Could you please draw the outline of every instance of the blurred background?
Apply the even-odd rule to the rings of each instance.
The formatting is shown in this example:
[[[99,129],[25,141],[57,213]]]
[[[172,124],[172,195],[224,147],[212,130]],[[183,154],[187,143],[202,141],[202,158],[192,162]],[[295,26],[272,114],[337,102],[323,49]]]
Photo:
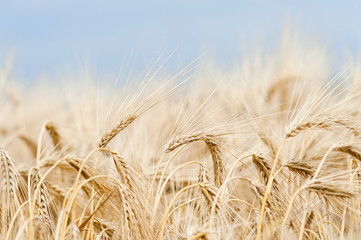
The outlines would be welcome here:
[[[159,0],[145,1],[136,0],[130,1],[86,1],[82,0],[76,1],[65,0],[57,1],[36,0],[32,1],[19,1],[15,0],[0,2],[0,67],[4,66],[6,61],[12,58],[12,71],[18,79],[28,83],[42,77],[50,77],[85,68],[100,77],[105,76],[116,78],[121,66],[131,59],[134,64],[134,71],[142,70],[160,54],[164,56],[172,55],[166,67],[173,68],[186,65],[201,55],[214,59],[222,67],[234,66],[242,60],[242,53],[247,49],[259,46],[270,50],[278,46],[283,30],[288,29],[292,33],[311,37],[316,44],[326,45],[335,56],[336,64],[347,57],[358,57],[361,35],[361,1],[351,1],[235,1],[194,0],[172,1]]]

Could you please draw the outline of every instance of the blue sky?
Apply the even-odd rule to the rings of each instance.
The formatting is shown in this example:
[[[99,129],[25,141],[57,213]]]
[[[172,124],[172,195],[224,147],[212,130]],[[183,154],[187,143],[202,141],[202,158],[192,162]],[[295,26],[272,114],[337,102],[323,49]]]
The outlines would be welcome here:
[[[121,63],[128,59],[131,52],[136,59],[136,65],[140,68],[150,61],[151,57],[162,52],[168,54],[177,48],[170,64],[187,64],[204,52],[215,57],[222,64],[227,64],[240,54],[242,44],[258,41],[271,45],[276,43],[286,22],[290,22],[290,26],[328,43],[332,51],[339,52],[349,49],[356,54],[359,50],[361,35],[361,3],[357,1],[231,1],[198,0],[168,1],[157,0],[153,1],[67,1],[46,1],[42,0],[28,1],[14,1],[0,1],[0,62],[1,66],[9,52],[14,54],[14,72],[25,81],[34,79],[43,74],[53,76],[59,73],[78,69],[87,64],[99,75],[116,74],[120,68]]]

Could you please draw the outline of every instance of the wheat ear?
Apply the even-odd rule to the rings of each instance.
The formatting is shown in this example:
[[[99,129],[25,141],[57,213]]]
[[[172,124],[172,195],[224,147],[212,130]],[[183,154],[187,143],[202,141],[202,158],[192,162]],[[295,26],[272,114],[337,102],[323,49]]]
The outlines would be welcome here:
[[[98,145],[99,145],[99,148],[105,148],[109,142],[123,130],[133,123],[136,118],[136,116],[132,115],[121,121],[117,125],[103,136],[100,141]]]
[[[49,134],[52,140],[53,144],[55,148],[55,149],[59,151],[59,150],[63,149],[63,146],[62,139],[57,128],[55,127],[54,123],[50,122],[48,123],[47,123],[45,127]]]
[[[213,134],[208,134],[202,131],[196,131],[191,134],[187,135],[180,135],[176,136],[169,141],[166,147],[165,152],[170,152],[174,150],[179,147],[192,142],[199,141],[204,141],[210,151],[212,156],[214,175],[214,180],[217,187],[221,186],[223,182],[224,168],[222,157],[221,158],[220,144],[216,136],[212,135]]]
[[[49,234],[48,229],[41,216],[36,215],[34,218],[33,224],[34,226],[34,239],[39,240],[47,240],[49,239],[48,234]]]
[[[20,206],[22,201],[21,196],[23,196],[27,193],[20,191],[24,190],[22,182],[19,174],[10,156],[4,149],[0,149],[0,170],[1,168],[0,176],[2,180],[2,184],[0,186],[0,234],[6,233],[8,230],[9,224],[15,213]]]
[[[271,168],[270,164],[267,162],[266,161],[263,157],[259,156],[253,154],[252,157],[252,161],[256,168],[260,176],[261,181],[265,184],[267,184],[270,176],[270,172]]]
[[[35,156],[36,158],[37,152],[37,143],[28,136],[24,134],[20,134],[19,137],[20,141],[21,139],[29,149],[31,152],[34,158]]]
[[[202,165],[200,167],[200,171],[199,175],[198,182],[200,185],[201,192],[205,199],[208,207],[208,211],[210,212],[212,208],[217,192],[217,190],[214,185],[213,185],[209,182],[210,178],[209,174],[206,168]],[[217,202],[216,205],[216,213],[220,207],[220,206]]]
[[[314,128],[325,129],[330,129],[331,126],[329,122],[323,121],[309,121],[298,125],[287,132],[286,137],[289,138],[295,137],[299,133],[308,129]]]
[[[343,146],[339,146],[334,148],[333,150],[336,151],[344,153],[349,155],[353,157],[359,161],[361,161],[361,153],[355,148],[351,145],[345,145]]]
[[[82,238],[81,239],[81,234],[79,228],[74,224],[76,223],[71,222],[68,226],[66,230],[65,239],[66,240],[81,240]]]
[[[48,229],[49,232],[53,232],[53,223],[50,208],[51,203],[50,196],[50,195],[44,182],[39,186],[40,178],[41,180],[41,175],[38,169],[34,168],[32,169],[31,169],[29,177],[30,177],[30,181],[32,190],[32,192],[35,192],[36,188],[39,188],[39,196],[34,196],[35,200],[39,207],[38,209],[43,221],[46,225]]]
[[[341,127],[345,128],[350,131],[353,135],[358,136],[360,135],[359,131],[352,127],[348,122],[344,120],[336,119],[325,118],[325,119],[317,121],[309,121],[297,125],[286,133],[286,137],[289,138],[295,137],[298,134],[306,130],[310,129],[315,128],[319,129],[332,130],[332,127]]]
[[[139,183],[135,176],[135,172],[124,159],[119,153],[115,153],[111,154],[113,155],[113,160],[116,167],[118,173],[121,179],[122,183],[126,185],[131,190],[135,192],[140,189]]]
[[[295,160],[293,160],[291,161],[285,165],[289,170],[305,178],[313,177],[314,171],[315,173],[315,169],[308,165],[307,163]]]

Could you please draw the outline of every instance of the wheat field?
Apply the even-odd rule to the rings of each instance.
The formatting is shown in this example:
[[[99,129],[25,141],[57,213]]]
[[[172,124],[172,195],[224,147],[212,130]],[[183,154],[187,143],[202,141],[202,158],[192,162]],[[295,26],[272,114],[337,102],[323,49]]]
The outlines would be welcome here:
[[[232,70],[222,71],[216,64],[195,62],[174,73],[160,73],[164,65],[153,63],[143,74],[133,78],[126,70],[120,74],[119,80],[107,85],[93,80],[87,75],[70,78],[62,84],[45,82],[27,88],[12,79],[11,64],[4,66],[0,73],[1,104],[0,137],[1,192],[0,207],[0,238],[5,240],[16,239],[190,239],[361,239],[361,205],[361,72],[355,60],[335,72],[331,63],[332,57],[323,45],[304,44],[288,39],[282,41],[278,50],[270,53],[256,53],[245,56],[243,61]]]

